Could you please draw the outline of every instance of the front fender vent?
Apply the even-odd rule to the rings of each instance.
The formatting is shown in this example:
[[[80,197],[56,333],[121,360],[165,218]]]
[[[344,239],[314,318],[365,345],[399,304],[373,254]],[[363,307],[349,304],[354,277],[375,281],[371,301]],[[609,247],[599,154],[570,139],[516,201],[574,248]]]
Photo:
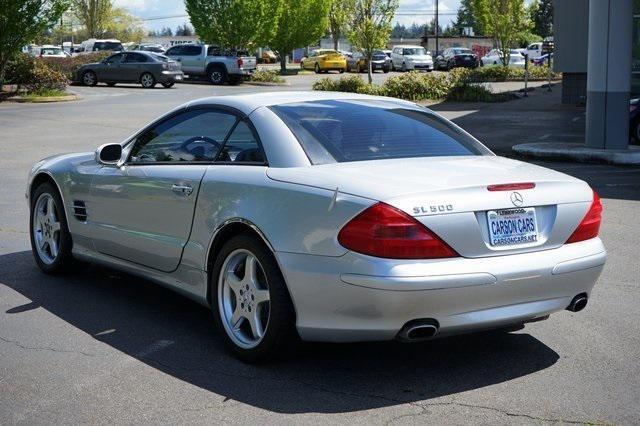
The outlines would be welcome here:
[[[87,218],[87,212],[85,204],[85,202],[80,200],[74,200],[73,203],[74,215],[76,219],[82,222],[86,222]]]

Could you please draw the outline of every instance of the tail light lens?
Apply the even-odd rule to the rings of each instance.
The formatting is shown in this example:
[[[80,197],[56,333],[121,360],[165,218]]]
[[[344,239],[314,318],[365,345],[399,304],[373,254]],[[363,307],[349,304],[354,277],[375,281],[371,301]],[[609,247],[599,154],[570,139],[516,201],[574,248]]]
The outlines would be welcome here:
[[[243,65],[243,60],[242,58],[238,58],[237,61],[237,65],[238,67],[242,67]]]
[[[455,257],[460,256],[454,250],[431,231],[414,218],[398,209],[384,203],[378,203],[366,209],[345,225],[338,234],[338,240],[341,245],[350,250],[375,257],[399,259],[426,259]]]
[[[572,243],[587,240],[598,236],[603,208],[598,194],[594,191],[593,194],[593,200],[589,210],[576,229],[566,242],[567,243]]]

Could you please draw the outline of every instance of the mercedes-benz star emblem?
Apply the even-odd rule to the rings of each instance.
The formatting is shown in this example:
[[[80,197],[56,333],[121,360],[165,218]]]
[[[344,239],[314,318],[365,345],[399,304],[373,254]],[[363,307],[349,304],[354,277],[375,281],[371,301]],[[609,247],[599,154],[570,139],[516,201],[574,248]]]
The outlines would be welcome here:
[[[522,195],[518,192],[513,192],[510,197],[512,203],[517,207],[521,207],[523,204],[523,199]]]

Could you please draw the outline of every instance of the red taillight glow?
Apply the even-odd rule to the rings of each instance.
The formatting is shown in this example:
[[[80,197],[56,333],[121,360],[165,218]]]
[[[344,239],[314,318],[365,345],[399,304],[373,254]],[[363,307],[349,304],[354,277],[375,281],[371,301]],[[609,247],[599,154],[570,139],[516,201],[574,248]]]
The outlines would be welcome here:
[[[427,228],[414,218],[398,209],[384,203],[377,203],[360,213],[343,227],[338,235],[338,240],[341,245],[350,250],[375,257],[399,259],[424,259],[458,257],[458,253]]]
[[[584,217],[578,226],[566,242],[567,243],[573,243],[590,239],[598,236],[601,220],[603,208],[599,197],[597,193],[593,190],[593,200],[589,210]]]
[[[496,184],[487,186],[487,190],[492,191],[503,191],[522,190],[535,188],[535,183],[529,182],[525,182],[523,183],[518,183]]]

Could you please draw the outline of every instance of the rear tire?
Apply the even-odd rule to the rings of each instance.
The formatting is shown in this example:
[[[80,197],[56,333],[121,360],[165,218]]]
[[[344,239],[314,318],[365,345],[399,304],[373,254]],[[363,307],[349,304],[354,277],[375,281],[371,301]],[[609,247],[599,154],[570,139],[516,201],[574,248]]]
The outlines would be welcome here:
[[[117,83],[111,82],[107,82],[106,85],[110,87],[114,87],[116,84]]]
[[[298,340],[295,328],[295,314],[292,302],[282,274],[272,253],[260,239],[248,234],[241,234],[230,239],[224,244],[217,257],[210,278],[210,291],[214,320],[223,337],[225,344],[232,353],[244,362],[259,363],[284,355],[286,350]],[[254,272],[249,276],[245,275],[251,262]]]
[[[162,83],[162,85],[163,87],[168,89],[169,88],[173,87],[175,83],[173,82],[164,82],[166,83]]]
[[[150,89],[155,87],[156,83],[155,77],[150,73],[146,72],[141,75],[140,80],[140,84],[141,84],[143,88]]]
[[[46,182],[37,187],[31,196],[30,215],[30,238],[33,256],[39,268],[46,274],[56,274],[66,271],[73,262],[72,251],[72,239],[69,231],[66,217],[61,197],[56,188],[50,183]]]
[[[220,85],[226,83],[228,78],[226,70],[220,66],[212,66],[209,71],[208,76],[210,82],[215,85]]]

